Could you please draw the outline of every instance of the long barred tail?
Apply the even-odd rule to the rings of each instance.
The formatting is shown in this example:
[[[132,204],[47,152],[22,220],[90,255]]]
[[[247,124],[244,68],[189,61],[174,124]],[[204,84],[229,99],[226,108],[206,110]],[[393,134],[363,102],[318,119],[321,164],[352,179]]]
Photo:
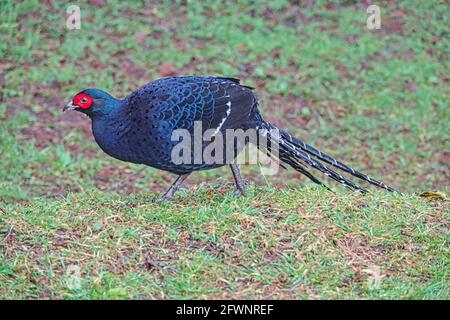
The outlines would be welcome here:
[[[281,161],[289,165],[309,178],[314,182],[321,185],[325,185],[305,169],[305,165],[309,165],[328,176],[332,179],[355,191],[367,193],[368,190],[356,184],[319,161],[322,161],[371,184],[392,192],[399,192],[394,189],[381,182],[370,177],[352,168],[311,146],[269,123],[264,122],[262,127],[267,130],[278,130],[278,137],[270,135],[270,142],[277,143],[279,147],[278,156]]]

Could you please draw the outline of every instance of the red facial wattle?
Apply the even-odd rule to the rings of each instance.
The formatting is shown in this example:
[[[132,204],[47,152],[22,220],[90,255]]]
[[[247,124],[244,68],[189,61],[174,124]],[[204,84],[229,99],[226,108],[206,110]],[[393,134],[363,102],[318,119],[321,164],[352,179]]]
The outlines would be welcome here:
[[[79,93],[81,94],[76,95],[73,100],[73,104],[83,109],[87,109],[92,106],[93,101],[92,97],[84,93]]]

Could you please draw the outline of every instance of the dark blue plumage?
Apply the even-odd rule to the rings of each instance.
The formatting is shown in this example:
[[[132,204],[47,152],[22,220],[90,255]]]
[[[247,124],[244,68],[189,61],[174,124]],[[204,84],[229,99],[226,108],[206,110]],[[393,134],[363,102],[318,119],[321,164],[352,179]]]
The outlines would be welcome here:
[[[252,128],[258,131],[262,129],[274,129],[273,125],[263,120],[258,110],[257,99],[251,88],[240,84],[238,79],[219,77],[171,77],[157,80],[147,84],[121,100],[115,98],[100,89],[87,89],[77,94],[73,100],[65,109],[75,109],[88,115],[92,120],[93,133],[96,141],[105,152],[114,158],[134,163],[143,164],[181,175],[179,179],[165,195],[162,199],[169,199],[190,172],[215,168],[228,163],[188,163],[176,164],[172,162],[171,150],[179,141],[173,141],[172,134],[177,129],[185,129],[193,135],[195,122],[202,122],[202,133],[211,128],[217,132],[224,133],[226,129],[241,129],[246,130]],[[375,185],[392,191],[393,189],[337,161],[325,154],[286,133],[281,130],[279,159],[307,176],[316,183],[322,183],[305,169],[305,165],[309,165],[350,188],[364,192],[366,191],[327,167],[318,160],[326,162]],[[238,189],[243,194],[244,186],[236,165],[231,165]],[[231,155],[233,159],[240,150],[233,148]],[[227,157],[225,152],[223,160]]]
[[[186,129],[193,133],[194,121],[202,121],[202,132],[208,129],[215,128],[226,118],[221,128],[240,128],[245,129],[254,124],[250,120],[251,111],[256,108],[256,100],[252,92],[248,87],[240,86],[238,80],[227,78],[199,77],[178,77],[161,79],[145,85],[122,100],[109,97],[110,104],[106,112],[102,112],[97,117],[95,108],[82,111],[91,116],[94,136],[100,147],[108,154],[120,160],[148,165],[160,169],[180,174],[198,170],[215,168],[224,164],[190,164],[174,165],[171,161],[171,149],[178,142],[171,139],[172,132],[176,129]],[[82,92],[95,96],[91,88]]]

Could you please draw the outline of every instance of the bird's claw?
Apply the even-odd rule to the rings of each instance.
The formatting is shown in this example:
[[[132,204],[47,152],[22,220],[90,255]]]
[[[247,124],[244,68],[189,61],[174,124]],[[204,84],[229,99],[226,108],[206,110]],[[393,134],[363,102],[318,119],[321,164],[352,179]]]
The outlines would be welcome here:
[[[152,200],[152,202],[157,204],[167,201],[171,201],[169,200],[173,199],[173,197],[165,196],[163,196]]]
[[[245,196],[245,191],[240,189],[238,189],[234,191],[233,196],[238,197]]]

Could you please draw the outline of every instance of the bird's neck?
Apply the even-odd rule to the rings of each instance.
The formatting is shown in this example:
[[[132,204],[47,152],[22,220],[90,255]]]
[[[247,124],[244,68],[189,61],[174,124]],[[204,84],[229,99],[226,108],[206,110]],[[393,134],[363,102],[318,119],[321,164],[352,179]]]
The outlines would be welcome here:
[[[92,129],[94,137],[96,141],[103,151],[115,158],[125,161],[134,162],[124,150],[127,150],[127,143],[125,137],[130,129],[131,125],[131,119],[125,115],[127,112],[122,100],[117,100],[108,105],[106,109],[109,111],[91,115],[92,123]]]
[[[95,121],[99,121],[104,120],[113,119],[118,116],[121,110],[122,104],[122,100],[121,100],[113,98],[106,100],[103,102],[104,104],[101,108],[95,109],[91,111],[88,115],[92,120],[93,122]]]

